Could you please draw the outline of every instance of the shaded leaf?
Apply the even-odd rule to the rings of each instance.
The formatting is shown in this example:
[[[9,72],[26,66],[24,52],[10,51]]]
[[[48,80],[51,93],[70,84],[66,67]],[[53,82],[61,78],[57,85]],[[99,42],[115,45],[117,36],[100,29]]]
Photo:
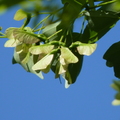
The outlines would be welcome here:
[[[119,92],[120,92],[120,79],[119,81],[115,80],[114,80],[112,85],[111,86],[111,87]]]
[[[78,53],[74,53],[77,57],[79,60],[77,63],[73,63],[68,65],[68,67],[67,71],[68,71],[71,77],[72,81],[73,84],[76,80],[81,71],[83,60],[83,55],[79,55]],[[68,83],[70,84],[69,80]]]
[[[57,27],[60,23],[61,22],[57,22],[46,26],[43,31],[42,33],[47,37],[49,37],[55,33],[57,32]],[[55,35],[49,39],[51,41],[57,38],[58,37],[57,34]]]
[[[117,91],[120,91],[120,89],[117,85],[113,83],[112,85],[111,83],[111,87]]]
[[[119,92],[115,95],[115,99],[120,100],[120,92]]]
[[[108,64],[108,62],[111,63],[114,68],[114,73],[116,77],[120,78],[120,42],[116,42],[118,43],[115,43],[111,46],[110,47],[106,52],[103,57],[107,62]]]
[[[62,74],[62,76],[66,81],[67,79],[67,84],[69,85],[74,83],[75,82],[77,78],[80,73],[82,67],[83,59],[83,55],[79,55],[79,53],[75,52],[74,53],[77,57],[79,60],[77,63],[73,63],[68,65],[67,70],[66,72]]]
[[[91,15],[87,16],[88,20],[88,24],[84,30],[82,37],[82,41],[80,42],[86,43],[90,42],[93,43],[97,41],[103,36],[113,27],[114,27],[114,26],[119,19],[119,16],[114,14],[113,12],[106,12],[101,8],[101,9],[96,10],[98,11],[89,11],[89,14]],[[91,24],[92,22],[92,26]]]

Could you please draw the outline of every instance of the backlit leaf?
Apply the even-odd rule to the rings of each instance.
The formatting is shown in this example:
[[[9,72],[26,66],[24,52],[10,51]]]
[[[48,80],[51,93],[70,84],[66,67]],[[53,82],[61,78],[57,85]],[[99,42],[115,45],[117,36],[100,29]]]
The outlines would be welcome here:
[[[33,46],[29,49],[30,53],[37,55],[38,54],[43,54],[41,53],[47,54],[51,52],[53,50],[54,46],[55,45],[40,45],[38,46]]]
[[[116,105],[114,106],[120,105],[120,100],[115,99],[115,100],[112,101],[112,105]]]
[[[23,19],[27,17],[27,13],[21,9],[20,9],[15,13],[14,20],[18,20],[18,21]]]
[[[7,37],[7,38],[12,39],[14,39],[13,32],[16,28],[17,29],[19,28],[11,27],[7,29],[6,29],[5,33]]]
[[[41,40],[37,37],[38,36],[33,33],[28,32],[20,29],[14,29],[13,34],[14,38],[20,41],[21,42],[28,44],[32,44],[40,41]]]
[[[83,44],[85,43],[81,44],[81,45],[77,47],[77,49],[80,55],[87,55],[88,56],[92,54],[95,50],[97,46],[97,44]]]
[[[19,43],[19,41],[14,39],[9,39],[11,40],[6,41],[4,45],[4,47],[16,47]]]
[[[28,72],[30,72],[35,74],[42,79],[44,79],[43,75],[42,75],[41,71],[36,71],[32,69],[32,66],[34,65],[34,61],[33,63],[34,59],[33,61],[34,57],[33,55],[30,56],[28,62],[27,60],[27,64],[26,62],[25,64],[21,62],[20,55],[21,54],[19,54],[15,51],[14,50],[14,54],[12,63],[14,64],[18,63]]]
[[[42,70],[47,68],[48,66],[49,65],[50,65],[54,56],[53,54],[49,54],[51,55],[47,55],[44,57],[39,61],[31,68],[34,70]]]
[[[71,63],[77,63],[78,62],[78,58],[66,47],[61,47],[60,51],[61,49],[61,57],[62,59],[63,57],[68,64]],[[64,63],[63,62],[63,64],[64,64]]]
[[[58,74],[62,74],[66,72],[67,70],[68,65],[64,65],[60,64],[59,70]]]

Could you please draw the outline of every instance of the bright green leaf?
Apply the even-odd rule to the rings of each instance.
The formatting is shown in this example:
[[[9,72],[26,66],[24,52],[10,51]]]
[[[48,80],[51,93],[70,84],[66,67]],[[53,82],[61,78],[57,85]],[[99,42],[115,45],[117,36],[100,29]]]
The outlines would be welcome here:
[[[4,47],[16,47],[19,43],[19,41],[14,39],[9,39],[11,40],[6,41],[4,45]]]
[[[34,70],[43,70],[47,68],[51,63],[54,56],[53,54],[49,54],[51,55],[47,55],[44,57],[39,61],[31,68]]]
[[[14,20],[17,20],[18,21],[23,19],[27,17],[27,13],[21,9],[20,9],[15,13]]]
[[[16,28],[17,29],[19,28],[11,27],[7,29],[6,29],[5,33],[7,37],[7,38],[12,39],[14,39],[13,32]]]
[[[65,58],[64,59],[67,64],[72,63],[77,63],[78,62],[78,58],[66,47],[61,47],[60,51],[61,49],[61,58]],[[64,61],[63,63],[60,63],[64,65]]]
[[[12,64],[18,63],[28,72],[34,73],[35,74],[42,79],[44,79],[43,75],[42,75],[41,71],[36,71],[32,69],[32,67],[34,64],[34,57],[32,54],[29,58],[29,59],[26,64],[25,64],[21,62],[20,54],[19,54],[15,51],[14,50],[14,55],[12,63],[14,63]]]
[[[115,99],[115,100],[112,101],[112,105],[116,106],[120,105],[120,100]]]
[[[45,53],[43,54],[48,54],[49,53],[53,50],[54,46],[55,45],[51,45],[43,44],[44,45],[34,46],[33,46],[29,49],[30,53],[34,54],[35,55]]]
[[[60,64],[59,70],[58,74],[62,74],[66,72],[67,70],[68,65],[64,65]]]
[[[28,32],[20,29],[18,28],[19,29],[14,29],[13,34],[14,38],[19,40],[19,41],[27,44],[31,44],[39,42],[41,40],[37,37],[38,36],[33,33]]]
[[[88,56],[92,54],[95,50],[97,46],[97,44],[83,44],[85,43],[81,44],[81,45],[77,47],[77,49],[80,55],[87,55]]]

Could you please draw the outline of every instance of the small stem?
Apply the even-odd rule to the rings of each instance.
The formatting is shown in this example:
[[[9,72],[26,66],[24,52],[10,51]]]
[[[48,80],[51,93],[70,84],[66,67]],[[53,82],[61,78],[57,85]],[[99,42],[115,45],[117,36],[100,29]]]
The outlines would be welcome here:
[[[82,6],[84,4],[81,3],[76,0],[74,0],[76,3]]]
[[[5,36],[0,36],[0,38],[8,38]]]
[[[51,15],[49,15],[46,17],[37,24],[33,29],[33,30],[37,28],[40,24],[47,20]]]
[[[113,1],[104,2],[99,4],[92,7],[89,7],[89,9],[97,8],[98,7],[112,3],[116,2],[118,0],[111,0]]]
[[[60,29],[60,30],[56,32],[47,38],[48,39],[52,38],[54,36],[62,31],[62,29]]]
[[[47,26],[44,26],[38,29],[32,31],[35,32],[36,32],[41,30],[45,28]]]
[[[5,34],[1,32],[0,31],[0,35],[6,36],[5,35]]]
[[[53,12],[43,12],[39,13],[39,14],[43,13],[41,14],[49,14],[49,15],[39,22],[33,29],[34,30],[42,23],[45,21],[51,16],[59,11],[63,9],[63,7]],[[33,17],[33,16],[32,15],[32,17]]]

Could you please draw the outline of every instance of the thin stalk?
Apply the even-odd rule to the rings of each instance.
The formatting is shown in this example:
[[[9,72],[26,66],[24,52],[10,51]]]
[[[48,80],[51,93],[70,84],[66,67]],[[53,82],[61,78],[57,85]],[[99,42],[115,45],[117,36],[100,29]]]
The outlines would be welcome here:
[[[76,0],[74,0],[76,3],[82,6],[84,4],[81,3]]]
[[[0,35],[6,36],[5,35],[5,34],[1,32],[0,31]]]
[[[5,36],[0,36],[0,38],[8,38]]]
[[[36,32],[44,29],[46,26],[44,26],[38,29],[32,31],[35,32]]]
[[[54,36],[62,31],[62,29],[60,29],[60,30],[56,32],[47,38],[48,39],[52,38]]]
[[[116,2],[118,0],[111,0],[113,1],[103,2],[101,3],[92,7],[89,7],[89,9],[97,8],[98,7],[112,3]]]
[[[48,19],[51,15],[49,15],[46,17],[37,24],[33,29],[34,30],[42,23]]]
[[[34,30],[42,23],[45,21],[51,16],[59,11],[63,9],[63,7],[53,12],[41,12],[38,14],[49,14],[49,15],[39,22],[33,29]],[[34,17],[33,15],[32,17]]]

